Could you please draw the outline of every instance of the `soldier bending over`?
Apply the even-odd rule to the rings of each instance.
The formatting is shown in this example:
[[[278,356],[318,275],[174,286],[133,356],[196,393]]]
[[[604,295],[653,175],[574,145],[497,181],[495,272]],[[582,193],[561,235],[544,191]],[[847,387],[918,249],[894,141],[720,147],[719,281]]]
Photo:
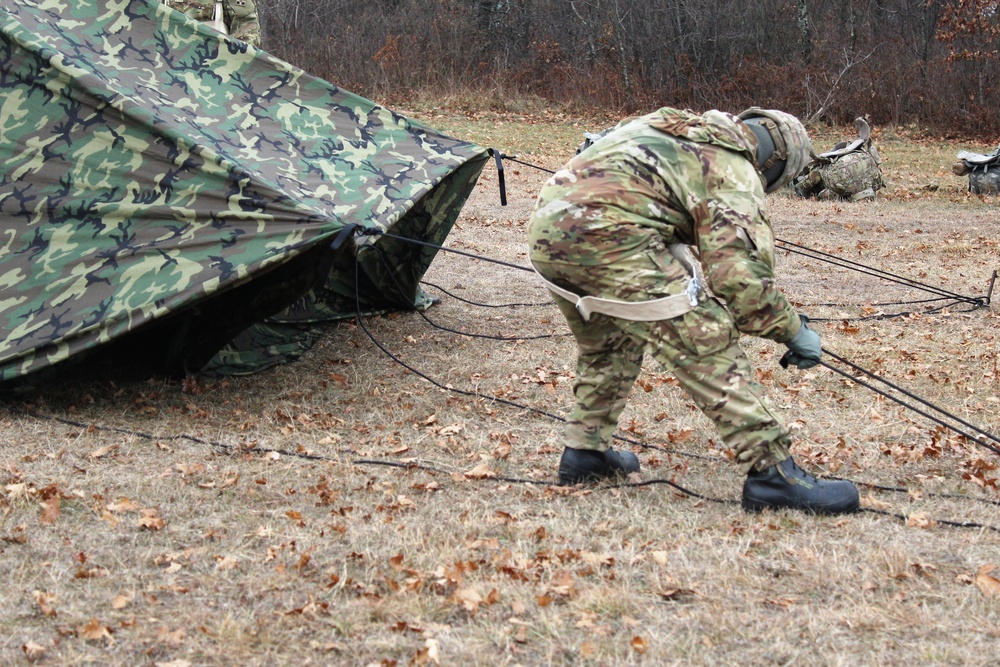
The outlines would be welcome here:
[[[624,121],[568,162],[542,188],[529,224],[530,257],[535,269],[547,282],[579,345],[575,391],[576,404],[565,430],[566,446],[559,465],[560,484],[575,484],[639,471],[639,459],[630,452],[611,449],[612,435],[647,351],[673,374],[698,406],[714,423],[745,473],[742,504],[748,510],[789,507],[823,513],[853,512],[859,508],[858,490],[848,481],[820,481],[800,469],[789,454],[790,431],[765,402],[749,361],[737,343],[741,333],[772,339],[789,347],[782,360],[803,369],[816,365],[822,354],[819,336],[808,327],[776,285],[773,273],[773,232],[764,211],[764,194],[788,184],[810,160],[814,149],[799,119],[782,112],[752,108],[737,117],[714,110],[701,115],[664,107],[648,115]]]

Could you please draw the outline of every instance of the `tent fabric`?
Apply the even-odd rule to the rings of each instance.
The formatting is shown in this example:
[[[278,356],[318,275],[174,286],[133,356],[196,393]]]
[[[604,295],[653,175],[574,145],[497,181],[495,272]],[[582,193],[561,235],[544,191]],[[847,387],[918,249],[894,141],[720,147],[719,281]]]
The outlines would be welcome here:
[[[354,313],[357,291],[366,310],[412,307],[422,276],[435,256],[434,249],[372,236],[357,243],[378,249],[362,253],[352,237],[335,253],[329,243],[345,225],[358,224],[437,244],[443,243],[487,159],[486,149],[448,136],[322,80],[152,0],[21,0],[0,7],[0,298],[0,382],[20,377],[157,326],[168,332],[160,341],[172,350],[147,350],[201,365],[233,336],[249,347],[229,349],[243,370],[253,370],[254,330],[235,335],[270,316],[264,346],[274,348],[282,326],[302,327]]]

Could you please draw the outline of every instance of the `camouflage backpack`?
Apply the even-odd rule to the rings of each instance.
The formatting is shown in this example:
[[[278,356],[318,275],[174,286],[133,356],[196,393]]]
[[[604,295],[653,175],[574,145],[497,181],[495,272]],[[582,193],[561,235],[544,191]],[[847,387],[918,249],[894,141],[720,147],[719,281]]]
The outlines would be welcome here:
[[[1000,146],[991,154],[978,154],[965,151],[960,151],[957,156],[959,161],[953,167],[953,173],[959,176],[969,175],[969,191],[975,194],[984,195],[995,195],[1000,194]]]
[[[815,196],[821,199],[840,199],[853,201],[874,200],[877,191],[885,186],[880,166],[881,158],[871,139],[870,129],[864,118],[858,118],[853,122],[859,133],[859,138],[851,142],[840,142],[831,150],[817,156],[794,182],[796,192],[803,197]]]

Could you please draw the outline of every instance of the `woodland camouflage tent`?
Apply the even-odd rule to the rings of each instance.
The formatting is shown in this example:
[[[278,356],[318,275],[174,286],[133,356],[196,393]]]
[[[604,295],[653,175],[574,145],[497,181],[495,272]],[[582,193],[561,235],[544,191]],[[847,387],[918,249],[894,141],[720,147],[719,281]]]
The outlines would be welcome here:
[[[173,371],[210,367],[220,372],[250,372],[302,350],[312,323],[355,314],[356,283],[363,309],[413,308],[420,279],[435,255],[433,249],[388,238],[344,236],[338,252],[330,244],[346,226],[357,224],[436,244],[443,243],[487,158],[486,149],[446,136],[345,91],[150,0],[19,0],[0,7],[0,327],[0,382],[18,378],[111,343],[128,346]]]

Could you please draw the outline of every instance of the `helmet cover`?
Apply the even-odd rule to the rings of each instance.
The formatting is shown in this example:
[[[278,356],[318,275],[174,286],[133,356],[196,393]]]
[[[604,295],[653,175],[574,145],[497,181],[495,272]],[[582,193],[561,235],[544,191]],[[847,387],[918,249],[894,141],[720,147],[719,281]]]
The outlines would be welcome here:
[[[770,193],[788,184],[798,175],[815,156],[815,152],[808,134],[799,119],[792,115],[778,110],[768,110],[757,107],[751,107],[738,115],[739,119],[743,120],[758,138],[758,147],[756,164],[765,181],[765,192]],[[770,139],[771,153],[767,152],[770,147],[767,141],[761,141],[760,127],[766,129]]]

